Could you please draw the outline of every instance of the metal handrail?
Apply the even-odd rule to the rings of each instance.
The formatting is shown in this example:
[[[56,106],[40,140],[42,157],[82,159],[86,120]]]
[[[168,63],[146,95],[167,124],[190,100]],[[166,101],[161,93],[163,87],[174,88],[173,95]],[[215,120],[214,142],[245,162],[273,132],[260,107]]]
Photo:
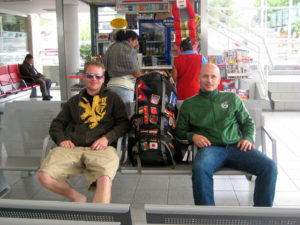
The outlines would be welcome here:
[[[262,45],[263,45],[266,52],[267,57],[268,61],[266,65],[262,65],[261,54],[261,47],[255,42],[244,34],[233,29],[225,23],[218,20],[212,16],[208,15],[208,19],[236,36],[236,38],[233,37],[228,34],[219,31],[216,27],[209,25],[210,27],[211,28],[223,34],[224,35],[228,38],[242,45],[246,45],[236,39],[238,38],[242,38],[240,39],[246,40],[249,45],[247,45],[245,47],[258,55],[257,66],[259,74],[261,84],[263,85],[264,92],[263,94],[266,99],[267,97],[267,92],[268,86],[267,79],[268,75],[268,71],[273,68],[273,62],[267,45],[264,37],[253,31],[241,24],[235,21],[236,24],[240,26],[247,31],[262,40]],[[214,9],[210,7],[208,10],[210,10],[229,20],[229,22],[231,18],[218,10]]]
[[[271,141],[272,143],[272,157],[276,164],[277,164],[277,142],[276,140],[272,135],[269,129],[265,127],[262,127],[262,129],[267,135]]]
[[[246,30],[250,33],[251,33],[261,39],[263,42],[264,47],[268,57],[269,62],[271,66],[272,69],[274,66],[272,58],[268,47],[265,40],[265,37],[261,36],[261,35],[236,21],[233,22],[235,23]],[[218,10],[211,7],[208,7],[208,11],[212,11],[229,20],[230,22],[232,18]],[[248,40],[248,38],[244,37],[242,38],[244,38],[248,41],[250,42],[252,40]],[[209,16],[210,19],[213,17]]]

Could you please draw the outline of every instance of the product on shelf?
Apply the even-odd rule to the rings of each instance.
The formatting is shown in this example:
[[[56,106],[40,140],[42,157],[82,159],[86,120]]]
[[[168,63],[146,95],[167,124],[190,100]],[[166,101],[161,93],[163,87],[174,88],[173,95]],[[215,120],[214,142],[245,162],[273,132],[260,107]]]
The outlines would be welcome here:
[[[228,74],[234,73],[237,74],[244,74],[249,73],[250,64],[249,66],[250,59],[249,56],[249,51],[241,49],[233,49],[235,50],[231,50],[225,51],[225,56],[226,70]]]
[[[249,90],[244,90],[238,89],[237,92],[238,97],[239,96],[241,100],[247,100],[249,97]]]
[[[209,63],[211,63],[217,65],[219,67],[221,78],[227,78],[226,69],[226,67],[224,57],[223,55],[212,55],[208,56],[208,58]]]

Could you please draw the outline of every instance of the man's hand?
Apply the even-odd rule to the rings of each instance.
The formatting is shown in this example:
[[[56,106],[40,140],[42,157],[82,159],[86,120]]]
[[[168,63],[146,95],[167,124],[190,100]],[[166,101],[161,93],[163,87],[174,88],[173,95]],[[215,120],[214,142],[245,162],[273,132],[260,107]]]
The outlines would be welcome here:
[[[196,146],[200,148],[202,148],[206,147],[211,146],[211,142],[205,137],[201,135],[195,134],[193,136],[193,141]]]
[[[42,74],[41,73],[40,78],[45,78],[46,76]]]
[[[246,152],[247,150],[251,151],[250,150],[255,148],[255,146],[247,140],[245,139],[243,140],[242,140],[237,143],[237,147],[241,149],[239,150]]]
[[[91,149],[94,150],[104,150],[108,145],[108,139],[104,136],[98,139],[92,144]]]
[[[74,143],[73,142],[69,140],[64,140],[66,141],[62,141],[59,145],[61,147],[69,148],[74,149],[75,147]]]

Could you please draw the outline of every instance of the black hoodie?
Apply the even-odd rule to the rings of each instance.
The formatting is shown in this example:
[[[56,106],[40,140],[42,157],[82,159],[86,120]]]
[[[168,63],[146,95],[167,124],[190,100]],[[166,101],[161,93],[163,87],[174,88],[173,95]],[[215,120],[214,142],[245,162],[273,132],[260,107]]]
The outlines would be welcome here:
[[[52,139],[58,145],[65,140],[70,140],[77,146],[87,147],[92,145],[96,140],[103,136],[107,138],[110,144],[129,130],[130,126],[124,104],[120,97],[115,93],[103,86],[102,86],[98,95],[94,96],[92,106],[86,97],[87,93],[85,88],[78,94],[69,99],[67,103],[63,104],[62,109],[56,118],[52,121],[49,132]],[[71,125],[71,131],[69,135],[65,133],[68,125]]]

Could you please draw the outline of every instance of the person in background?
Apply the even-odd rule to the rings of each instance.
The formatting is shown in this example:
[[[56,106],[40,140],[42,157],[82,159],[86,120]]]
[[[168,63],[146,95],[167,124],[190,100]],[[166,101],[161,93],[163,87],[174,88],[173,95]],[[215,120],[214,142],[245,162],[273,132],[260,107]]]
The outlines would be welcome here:
[[[104,81],[104,67],[102,63],[98,61],[92,61],[86,63],[84,67],[84,80],[86,87],[81,92],[70,99],[63,106],[61,111],[56,118],[52,121],[49,132],[52,139],[59,146],[52,150],[42,163],[38,176],[40,183],[51,191],[64,196],[75,202],[84,202],[87,200],[85,196],[77,191],[68,184],[65,180],[70,179],[84,171],[87,180],[89,191],[95,191],[93,202],[102,203],[109,203],[111,198],[111,185],[119,165],[119,159],[115,148],[110,145],[119,137],[125,134],[130,129],[130,124],[126,113],[125,106],[121,99],[118,95],[102,85]],[[67,135],[66,130],[71,125],[70,133]]]
[[[104,65],[108,72],[109,77],[109,81],[107,85],[110,89],[116,92],[122,99],[125,103],[133,101],[134,97],[135,80],[142,75],[141,71],[140,71],[138,62],[137,53],[136,49],[138,45],[138,35],[134,31],[130,30],[119,30],[116,34],[116,42],[111,45],[106,52],[104,58]]]
[[[51,100],[52,98],[52,96],[50,94],[51,83],[52,83],[50,79],[45,77],[46,76],[42,74],[37,71],[33,64],[33,57],[31,54],[27,54],[25,57],[25,58],[22,65],[20,66],[19,71],[26,83],[31,83],[38,84],[40,85],[40,89],[42,94],[43,100]]]
[[[180,45],[181,55],[174,58],[174,64],[172,72],[173,81],[177,82],[176,86],[178,98],[178,100],[184,100],[191,97],[195,95],[199,92],[200,83],[198,78],[199,78],[201,67],[207,63],[206,58],[195,51],[193,51],[193,45],[189,37],[188,39],[183,40]]]
[[[193,143],[199,148],[193,163],[192,178],[194,200],[196,205],[215,205],[213,189],[213,174],[224,166],[247,172],[256,175],[254,195],[254,206],[261,206],[272,207],[274,198],[277,176],[277,167],[274,161],[255,148],[254,141],[255,127],[252,119],[249,115],[241,99],[234,93],[218,92],[217,88],[221,78],[219,68],[213,64],[207,64],[202,67],[200,77],[201,88],[199,94],[184,101],[180,110],[179,117],[176,126],[176,134],[178,138],[188,140]]]

